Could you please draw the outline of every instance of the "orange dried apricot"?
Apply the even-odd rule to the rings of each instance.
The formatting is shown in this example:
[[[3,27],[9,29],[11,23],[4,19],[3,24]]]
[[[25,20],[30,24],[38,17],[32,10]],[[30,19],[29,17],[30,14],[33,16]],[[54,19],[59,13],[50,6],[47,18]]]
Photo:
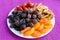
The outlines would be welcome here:
[[[40,23],[38,21],[36,24],[35,23],[33,27],[36,29],[40,27]]]
[[[39,28],[35,30],[41,31],[39,30],[42,30],[44,28],[44,24],[41,24]]]
[[[31,36],[36,37],[38,37],[42,34],[40,32],[35,30],[34,33],[33,32]]]
[[[41,24],[44,24],[44,28],[49,29],[52,27],[51,21],[46,18],[42,18],[40,21]]]
[[[43,29],[39,31],[42,35],[43,34],[47,32],[49,30],[47,29]]]
[[[51,21],[48,21],[43,24],[47,25],[50,25],[51,23]]]
[[[23,35],[28,36],[29,36],[34,32],[34,28],[29,29],[31,30],[26,31]]]
[[[44,28],[49,29],[53,28],[52,27],[52,24],[48,24],[50,25],[45,25]]]
[[[40,21],[40,23],[45,23],[43,24],[47,23],[51,23],[49,22],[51,21],[46,18],[42,18]]]
[[[25,31],[30,30],[30,27],[28,27],[21,31],[21,33],[27,32]]]

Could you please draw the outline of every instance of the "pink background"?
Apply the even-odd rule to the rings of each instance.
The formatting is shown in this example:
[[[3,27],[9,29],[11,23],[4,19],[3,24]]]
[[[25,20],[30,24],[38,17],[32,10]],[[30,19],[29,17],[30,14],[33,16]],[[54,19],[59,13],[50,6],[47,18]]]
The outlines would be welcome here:
[[[8,13],[12,10],[11,9],[18,5],[22,4],[24,2],[29,2],[27,1],[34,3],[40,3],[40,2],[47,6],[52,10],[53,10],[53,11],[55,15],[56,20],[55,18],[56,22],[54,28],[49,34],[41,38],[35,39],[29,39],[30,40],[60,40],[60,0],[0,0],[0,40],[29,40],[24,38],[22,38],[17,36],[12,33],[8,28],[6,21]]]

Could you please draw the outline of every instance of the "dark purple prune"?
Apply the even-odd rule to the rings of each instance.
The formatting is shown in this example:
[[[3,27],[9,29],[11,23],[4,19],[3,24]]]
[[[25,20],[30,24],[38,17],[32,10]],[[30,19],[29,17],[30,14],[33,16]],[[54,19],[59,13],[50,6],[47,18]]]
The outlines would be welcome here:
[[[14,27],[13,28],[18,31],[20,31],[22,27],[14,25]]]
[[[11,23],[10,27],[13,28],[14,28],[15,24],[14,26],[14,23]]]
[[[30,24],[26,23],[26,27],[30,26],[28,25]]]
[[[13,22],[14,22],[14,18],[13,15],[9,15],[8,18],[10,23]]]
[[[26,22],[26,20],[24,18],[22,23],[25,24]]]
[[[13,11],[12,14],[15,16],[17,16],[18,11],[17,13],[17,11]]]
[[[13,28],[13,25],[10,25],[11,28]]]
[[[30,18],[26,18],[26,22],[30,22]]]
[[[38,20],[37,19],[33,19],[32,21],[34,24],[38,22]]]
[[[20,24],[19,20],[16,20],[15,23],[16,26],[20,26]]]
[[[28,13],[27,18],[31,18],[31,14],[29,14]]]
[[[26,23],[25,19],[21,19],[20,22],[20,24],[25,24]]]
[[[28,12],[28,13],[32,13],[32,11],[29,7]]]
[[[20,20],[20,17],[18,16],[15,18],[18,20]]]
[[[28,26],[32,27],[34,25],[31,21],[29,24],[28,22]]]
[[[14,20],[20,20],[20,18],[21,17],[18,16],[14,17]]]
[[[13,28],[18,31],[20,31],[20,28],[18,27]]]
[[[30,26],[28,21],[26,24],[27,27]]]
[[[31,23],[28,25],[32,26],[35,24]]]
[[[8,17],[9,19],[13,19],[15,17],[13,15],[9,15]]]
[[[33,14],[32,17],[33,18],[37,18],[37,15]]]
[[[14,20],[9,19],[9,23],[14,23]]]
[[[26,18],[26,13],[22,13],[21,16],[21,18]]]
[[[39,11],[33,11],[32,14],[36,14],[37,16],[38,12]]]
[[[24,24],[22,24],[21,27],[25,28],[27,26]]]
[[[19,10],[17,14],[17,15],[21,15],[22,14],[22,10]]]
[[[23,21],[23,20],[22,18],[20,21],[21,25]]]
[[[37,19],[38,23],[40,20],[38,17]]]
[[[20,31],[24,29],[25,27],[26,29],[26,25],[24,24],[23,23],[20,27]]]

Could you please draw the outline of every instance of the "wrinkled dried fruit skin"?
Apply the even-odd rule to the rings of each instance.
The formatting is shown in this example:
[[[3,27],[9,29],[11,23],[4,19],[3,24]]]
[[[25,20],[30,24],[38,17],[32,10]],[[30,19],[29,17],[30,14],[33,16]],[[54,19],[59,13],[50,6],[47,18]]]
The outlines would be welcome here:
[[[27,31],[31,29],[32,28],[28,27],[23,30],[21,30],[21,34],[22,32],[23,34]]]
[[[38,31],[34,31],[34,33],[32,33],[32,36],[35,37],[40,37],[41,33]]]
[[[33,27],[36,29],[40,27],[40,23],[38,21],[36,24],[35,23]]]
[[[44,24],[40,24],[40,27],[35,30],[41,31],[40,30],[44,29]]]
[[[39,31],[41,34],[45,34],[48,30],[49,29],[43,29]]]
[[[29,36],[34,32],[34,28],[31,28],[31,29],[25,32],[24,34],[25,36]]]

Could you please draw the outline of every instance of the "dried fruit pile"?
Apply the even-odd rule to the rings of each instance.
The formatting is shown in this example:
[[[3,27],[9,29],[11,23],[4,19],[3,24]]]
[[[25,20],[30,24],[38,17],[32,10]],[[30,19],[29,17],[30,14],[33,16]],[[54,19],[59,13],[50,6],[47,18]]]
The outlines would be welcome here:
[[[52,27],[51,20],[53,18],[53,14],[52,11],[51,11],[46,7],[41,4],[37,4],[37,5],[27,2],[29,3],[25,3],[21,5],[16,7],[12,13],[13,14],[8,16],[10,25],[10,27],[16,29],[14,30],[20,31],[23,35],[28,36],[38,37],[43,34],[45,33]]]

